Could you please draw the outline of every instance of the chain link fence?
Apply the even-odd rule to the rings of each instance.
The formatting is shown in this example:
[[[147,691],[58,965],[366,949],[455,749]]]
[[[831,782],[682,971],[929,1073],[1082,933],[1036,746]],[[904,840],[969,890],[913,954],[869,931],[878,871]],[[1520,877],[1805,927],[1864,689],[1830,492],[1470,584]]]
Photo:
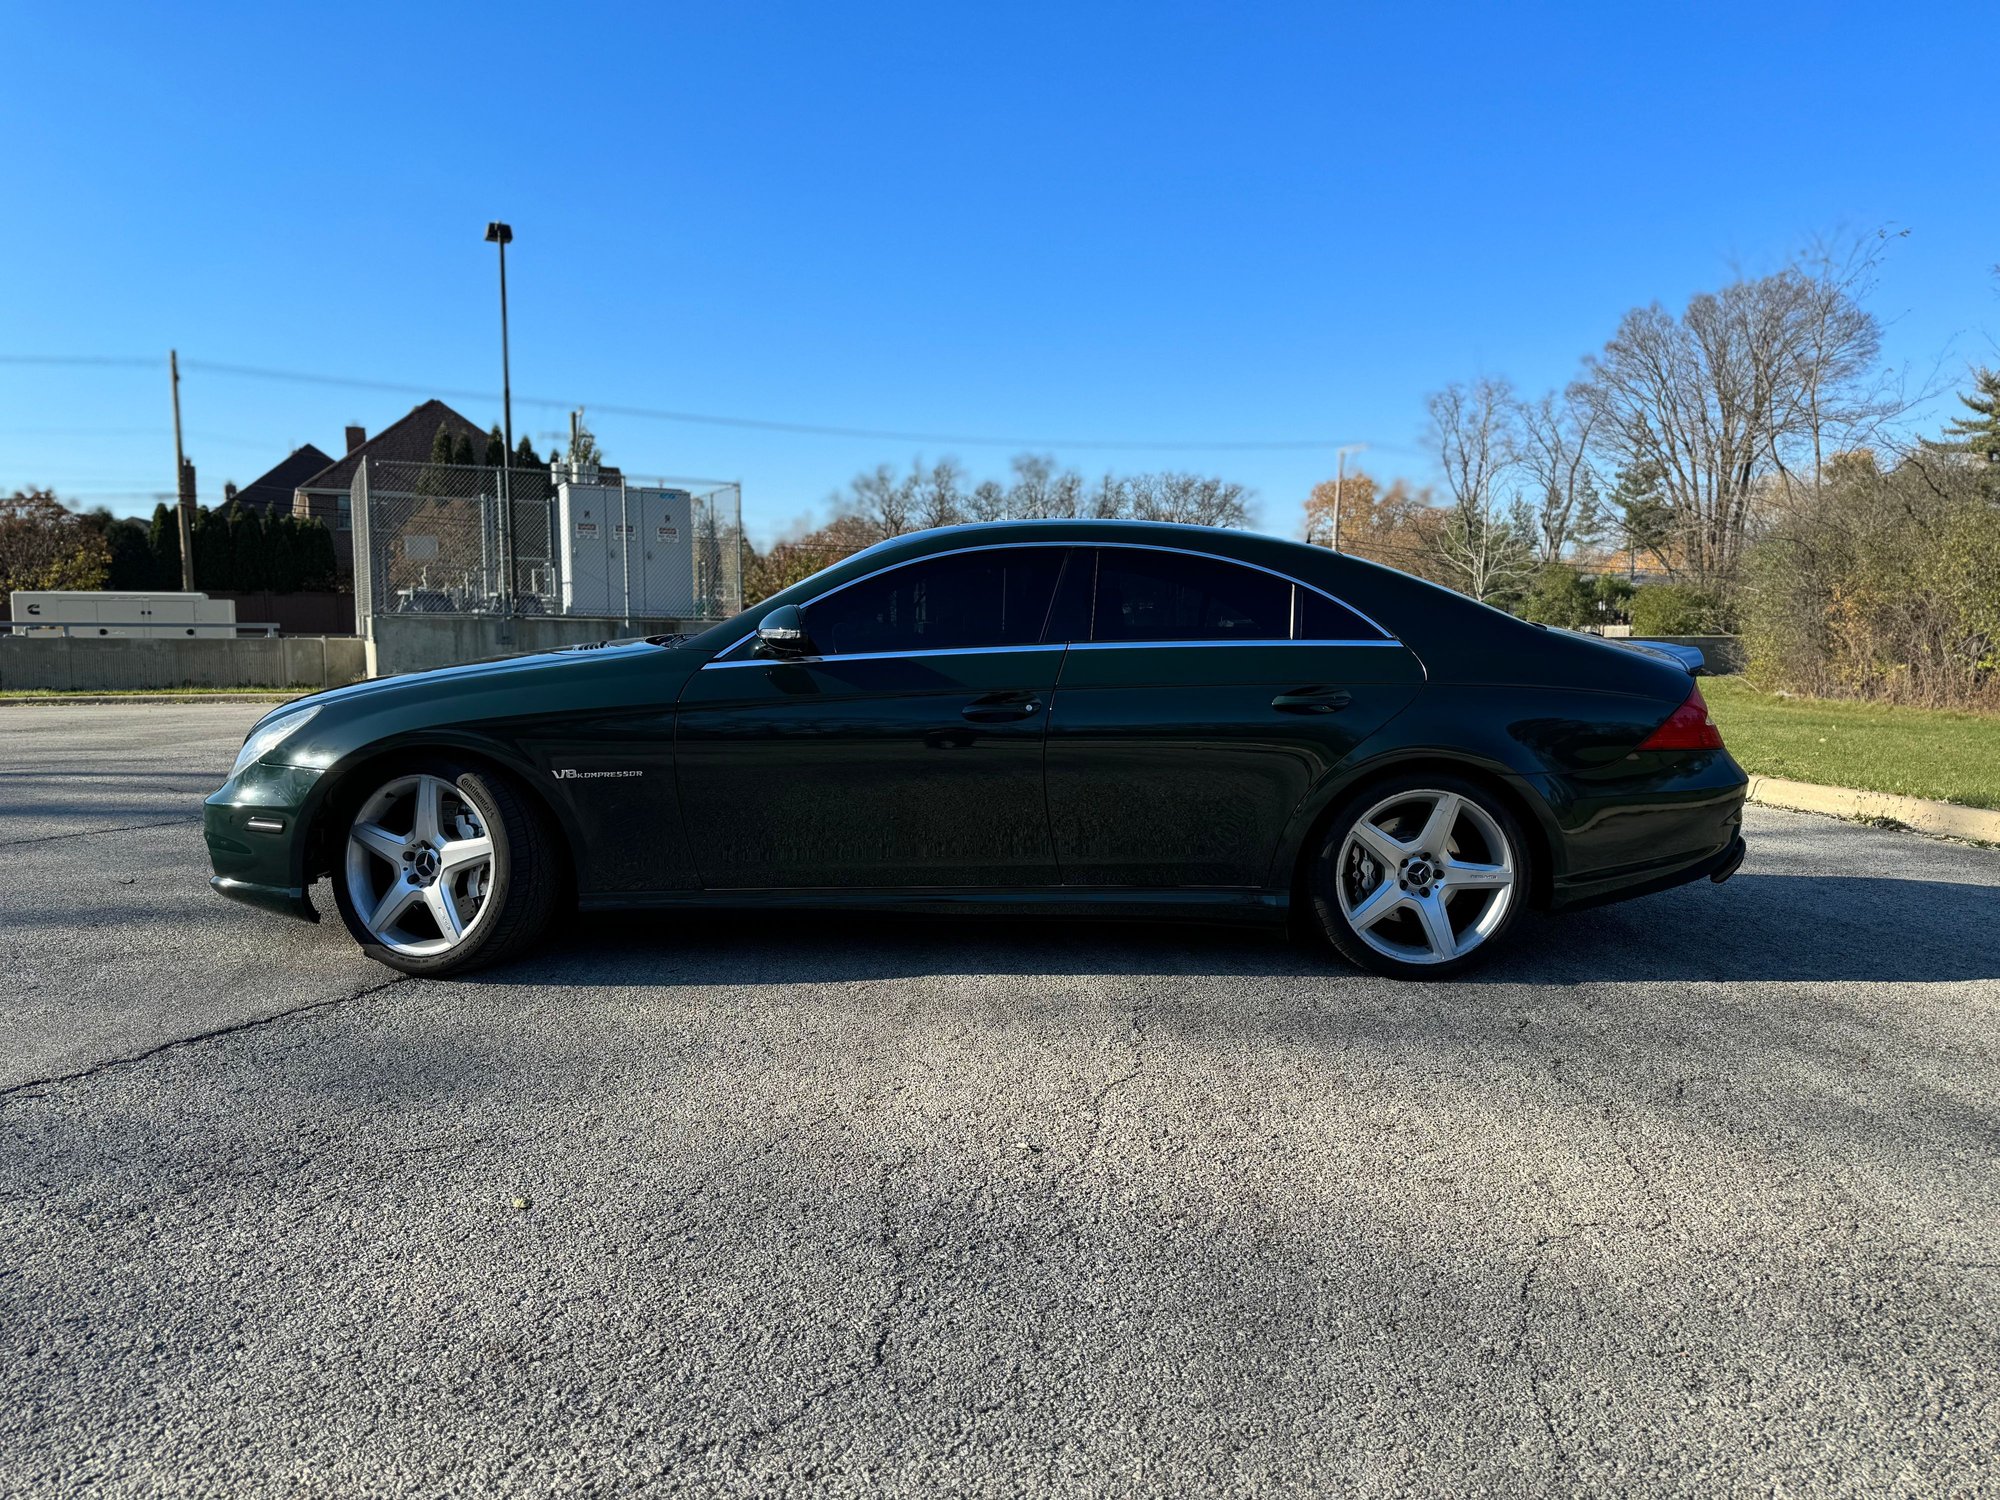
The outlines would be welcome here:
[[[354,590],[364,634],[366,618],[397,614],[548,615],[598,618],[658,628],[693,629],[742,610],[741,488],[733,482],[631,478],[618,469],[510,468],[369,460],[362,464],[352,484]]]

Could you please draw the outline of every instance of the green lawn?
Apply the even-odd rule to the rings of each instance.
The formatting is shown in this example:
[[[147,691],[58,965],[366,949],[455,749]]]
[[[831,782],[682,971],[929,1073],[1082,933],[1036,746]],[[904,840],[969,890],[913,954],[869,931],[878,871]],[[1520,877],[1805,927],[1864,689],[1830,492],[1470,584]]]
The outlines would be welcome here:
[[[1739,677],[1703,677],[1699,685],[1730,751],[1748,772],[1810,782],[1941,800],[2000,810],[2000,716],[1819,699],[1783,698],[1755,691]]]

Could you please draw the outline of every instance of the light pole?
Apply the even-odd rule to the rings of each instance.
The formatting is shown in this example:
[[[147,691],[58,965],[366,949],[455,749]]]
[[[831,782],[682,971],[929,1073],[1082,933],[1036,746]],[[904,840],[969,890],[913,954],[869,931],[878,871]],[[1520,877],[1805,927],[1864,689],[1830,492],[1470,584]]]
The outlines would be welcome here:
[[[509,359],[505,249],[514,237],[511,225],[493,220],[486,227],[484,241],[498,246],[503,375],[503,448],[499,488],[500,517],[499,536],[503,573],[500,592],[502,606],[510,615],[513,610],[515,565],[511,500],[511,472],[513,453],[511,430],[511,385]]]
[[[1337,450],[1337,466],[1331,537],[1331,549],[1337,553],[1340,549],[1340,533],[1342,492],[1345,462],[1349,454],[1365,451],[1367,444],[1352,444],[1343,446]]]
[[[182,437],[177,350],[170,350],[170,375],[174,418],[175,464],[174,494],[177,531],[181,561],[182,592],[195,592],[190,513],[193,499],[185,482],[186,465]]]

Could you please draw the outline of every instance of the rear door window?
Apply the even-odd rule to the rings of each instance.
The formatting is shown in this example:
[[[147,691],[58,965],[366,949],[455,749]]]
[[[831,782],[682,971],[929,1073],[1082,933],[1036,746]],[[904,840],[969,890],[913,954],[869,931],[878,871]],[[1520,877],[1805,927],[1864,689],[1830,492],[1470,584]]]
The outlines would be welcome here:
[[[1292,584],[1288,579],[1223,560],[1180,553],[1108,547],[1100,551],[1092,639],[1098,642],[1204,641],[1281,641],[1291,639]]]

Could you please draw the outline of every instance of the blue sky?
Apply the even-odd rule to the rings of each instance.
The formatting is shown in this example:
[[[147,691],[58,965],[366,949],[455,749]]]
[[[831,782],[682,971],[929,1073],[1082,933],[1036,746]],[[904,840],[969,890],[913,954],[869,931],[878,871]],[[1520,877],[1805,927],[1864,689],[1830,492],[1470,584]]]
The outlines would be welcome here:
[[[508,218],[516,427],[545,447],[563,415],[524,396],[902,431],[1175,443],[1368,441],[1368,468],[1423,478],[1422,397],[1450,379],[1497,372],[1532,390],[1564,382],[1627,308],[1770,268],[1814,233],[1903,226],[1874,299],[1895,364],[1956,379],[2000,334],[2000,180],[1993,171],[1988,7],[1175,5],[77,6],[18,0],[0,9],[0,189],[0,490],[33,481],[133,512],[171,485],[166,349],[186,359],[494,394],[454,403],[482,423],[499,415],[495,270],[483,223]],[[1003,471],[1011,448],[768,433],[596,413],[606,455],[635,473],[741,477],[752,535],[768,541],[864,466],[953,453],[978,473]],[[380,429],[415,396],[190,372],[183,382],[185,422],[207,502],[309,440],[336,452],[345,422]],[[1263,527],[1289,533],[1330,452],[1086,448],[1052,450],[1083,470],[1197,467],[1253,486]],[[8,355],[143,357],[158,366],[21,366]]]

